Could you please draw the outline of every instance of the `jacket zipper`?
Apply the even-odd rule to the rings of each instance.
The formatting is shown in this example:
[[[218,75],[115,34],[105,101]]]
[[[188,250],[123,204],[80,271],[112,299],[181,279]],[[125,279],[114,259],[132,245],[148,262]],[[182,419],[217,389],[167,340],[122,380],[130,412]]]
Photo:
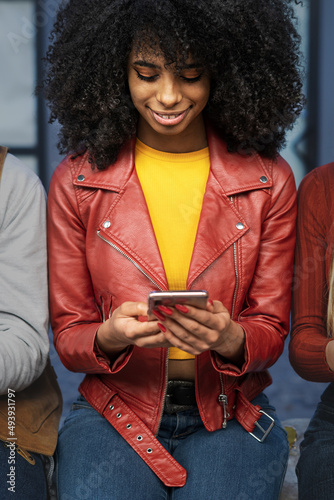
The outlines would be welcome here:
[[[156,433],[155,434],[156,438],[157,436],[160,428],[164,410],[166,394],[167,392],[168,374],[168,369],[169,351],[169,347],[167,350],[166,362],[166,366],[165,385],[163,395],[163,399],[162,410],[160,415]]]
[[[100,234],[100,231],[97,231],[97,235],[104,241],[117,251],[133,264],[145,277],[149,279],[149,281],[156,286],[159,290],[163,291],[164,289],[153,280],[138,264],[137,262],[132,259],[126,254],[118,247],[105,238]]]
[[[236,243],[235,241],[233,245],[234,259],[234,266],[236,279],[236,283],[233,298],[231,314],[231,318],[233,319],[234,315],[235,305],[238,288],[239,282],[239,277],[237,263],[237,250]],[[233,202],[233,198],[231,195],[230,200],[232,204]]]
[[[220,372],[220,380],[221,384],[222,392],[223,393],[219,394],[218,399],[219,404],[223,407],[223,420],[222,427],[224,430],[227,426],[227,418],[230,416],[228,410],[228,399],[226,394],[224,394],[224,384],[222,379],[222,375]]]
[[[119,248],[101,235],[99,230],[97,232],[98,236],[104,241],[135,265],[136,268],[146,277],[158,288],[162,291],[164,289],[160,287],[142,268],[132,259]],[[168,360],[169,348],[167,351],[166,363],[166,367],[165,386],[163,396],[163,406],[160,417],[157,429],[156,435],[158,434],[161,423],[165,401],[166,394],[167,390],[168,374]]]
[[[228,400],[227,396],[224,392],[224,384],[222,375],[220,372],[221,393],[218,397],[218,402],[223,408],[223,419],[222,428],[226,429],[227,423],[227,419],[230,415],[228,411]],[[236,279],[236,283],[233,298],[231,314],[231,318],[235,317],[234,316],[235,305],[237,292],[238,289],[239,279],[237,264],[237,258],[236,241],[233,245],[234,261],[234,266]],[[231,195],[230,200],[233,204],[233,198]]]

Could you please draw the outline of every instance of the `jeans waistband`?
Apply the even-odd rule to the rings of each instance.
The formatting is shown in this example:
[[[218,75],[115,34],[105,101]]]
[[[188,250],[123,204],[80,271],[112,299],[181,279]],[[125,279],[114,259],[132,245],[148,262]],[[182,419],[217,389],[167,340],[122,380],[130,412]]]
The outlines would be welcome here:
[[[169,414],[187,410],[191,409],[196,407],[195,383],[191,381],[170,380],[167,384],[167,390],[165,399],[165,403],[164,412]]]

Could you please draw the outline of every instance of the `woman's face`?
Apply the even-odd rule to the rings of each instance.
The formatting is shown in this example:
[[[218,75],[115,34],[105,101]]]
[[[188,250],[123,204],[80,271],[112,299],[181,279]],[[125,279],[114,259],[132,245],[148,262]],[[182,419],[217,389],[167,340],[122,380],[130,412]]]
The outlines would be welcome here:
[[[184,66],[177,68],[175,63],[167,65],[164,57],[145,50],[141,53],[133,50],[129,56],[128,67],[128,80],[131,97],[134,104],[140,115],[138,124],[137,135],[140,140],[152,148],[165,151],[182,153],[201,149],[207,145],[202,112],[208,101],[210,90],[210,82],[209,77],[205,69],[189,56]]]

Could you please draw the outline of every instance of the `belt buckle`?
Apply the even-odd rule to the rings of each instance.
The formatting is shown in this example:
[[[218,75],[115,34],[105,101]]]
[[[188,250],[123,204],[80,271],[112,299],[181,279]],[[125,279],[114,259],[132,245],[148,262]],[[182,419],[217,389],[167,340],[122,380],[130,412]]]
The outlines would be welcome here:
[[[255,424],[260,430],[263,434],[261,438],[257,437],[254,433],[250,432],[249,433],[252,437],[256,439],[258,442],[263,443],[271,431],[275,424],[275,420],[272,417],[262,410],[258,411],[265,416],[271,421],[267,429],[266,430],[260,425],[258,421],[255,421]]]
[[[194,408],[195,404],[188,401],[189,397],[188,390],[190,394],[195,393],[194,383],[189,381],[169,380],[167,384],[167,389],[165,397],[164,412],[168,414],[171,414],[187,410]],[[182,389],[185,389],[184,393],[182,399]]]

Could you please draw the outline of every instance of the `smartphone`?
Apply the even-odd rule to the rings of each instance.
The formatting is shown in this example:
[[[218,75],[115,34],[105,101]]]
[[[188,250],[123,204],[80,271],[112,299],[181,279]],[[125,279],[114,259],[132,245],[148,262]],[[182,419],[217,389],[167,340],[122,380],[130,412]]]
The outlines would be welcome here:
[[[149,313],[153,310],[157,308],[158,305],[172,306],[176,304],[183,304],[195,306],[195,307],[205,309],[207,302],[209,296],[207,290],[179,290],[175,291],[171,290],[172,291],[153,291],[149,293],[148,298],[148,303]]]

